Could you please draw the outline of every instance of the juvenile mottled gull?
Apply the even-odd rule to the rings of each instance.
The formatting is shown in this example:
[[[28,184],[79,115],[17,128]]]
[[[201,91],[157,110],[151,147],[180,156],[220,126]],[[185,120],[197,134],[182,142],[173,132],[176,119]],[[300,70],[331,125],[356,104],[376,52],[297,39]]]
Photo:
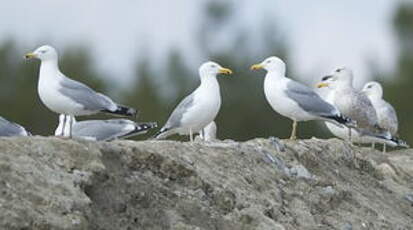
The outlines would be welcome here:
[[[355,128],[349,128],[344,126],[340,127],[327,122],[325,122],[327,129],[335,136],[344,140],[349,140],[350,135],[351,137],[351,141],[355,143],[360,143],[364,144],[371,143],[381,143],[386,144],[391,146],[395,146],[399,145],[399,141],[395,139],[389,139],[383,136],[367,135],[369,134],[361,135]],[[325,90],[322,95],[323,99],[330,103],[334,105],[334,100],[335,94],[331,87],[324,87]],[[321,82],[328,86],[331,81],[331,78],[326,78]],[[351,135],[348,133],[351,132]]]
[[[363,92],[367,95],[376,111],[379,125],[383,128],[387,130],[393,135],[397,135],[398,127],[398,120],[396,112],[392,105],[387,102],[383,99],[383,90],[381,85],[377,82],[369,82],[364,85],[362,92]]]
[[[11,122],[7,120],[2,117],[0,117],[0,136],[28,136],[32,135],[21,126],[15,123]]]
[[[291,80],[285,76],[286,70],[286,65],[279,57],[269,57],[259,64],[252,65],[251,70],[263,69],[267,70],[267,72],[264,83],[264,92],[267,100],[274,110],[284,116],[290,118],[293,122],[292,131],[290,139],[296,139],[296,129],[298,121],[319,120],[326,120],[338,124],[351,125],[351,120],[341,115],[341,113],[332,105],[323,100],[321,97],[310,88],[298,82]]]
[[[390,132],[391,136],[397,136],[398,126],[398,120],[396,112],[392,105],[387,102],[383,99],[383,89],[379,82],[369,82],[365,84],[362,91],[367,95],[376,111],[380,127]],[[386,144],[383,144],[383,150],[385,153]]]
[[[40,70],[39,74],[38,91],[41,100],[48,108],[54,112],[71,116],[92,115],[100,112],[130,116],[136,116],[136,110],[115,103],[108,97],[100,93],[96,92],[87,86],[81,83],[68,78],[62,73],[60,71],[58,65],[58,55],[56,50],[53,47],[45,45],[38,48],[33,52],[25,55],[26,59],[37,58],[41,60]]]
[[[380,127],[378,121],[376,112],[369,98],[363,93],[353,88],[352,84],[353,82],[353,74],[351,70],[347,68],[338,68],[330,75],[323,77],[322,82],[318,84],[318,88],[328,87],[332,90],[334,99],[334,105],[346,116],[357,122],[358,132],[361,132],[361,135],[368,135],[385,136],[391,139],[391,135]],[[349,138],[351,141],[351,132],[349,132]]]
[[[215,122],[213,121],[210,123],[205,127],[204,127],[200,133],[200,137],[205,141],[211,141],[216,140],[217,127]]]
[[[216,76],[219,74],[230,74],[233,72],[229,69],[225,68],[214,62],[206,62],[199,67],[199,72],[201,83],[199,87],[191,94],[182,100],[171,114],[168,120],[161,130],[154,136],[158,139],[165,138],[173,134],[188,135],[190,136],[190,140],[193,141],[193,134],[197,133],[207,125],[214,120],[219,111],[221,104],[221,98],[219,85]]]
[[[103,141],[108,141],[116,139],[125,138],[134,136],[146,133],[150,129],[157,127],[156,123],[150,122],[137,123],[130,120],[124,119],[93,120],[89,120],[77,122],[76,120],[70,121],[71,117],[61,114],[59,117],[59,124],[55,131],[55,136],[63,136],[67,137],[70,136],[69,129],[69,123],[73,123],[72,132],[73,137],[78,137],[92,140]]]

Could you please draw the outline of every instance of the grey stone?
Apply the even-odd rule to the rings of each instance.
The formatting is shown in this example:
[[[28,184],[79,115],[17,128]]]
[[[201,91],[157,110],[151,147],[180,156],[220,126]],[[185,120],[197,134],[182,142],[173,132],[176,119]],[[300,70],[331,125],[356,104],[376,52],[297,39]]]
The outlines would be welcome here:
[[[406,194],[404,198],[409,202],[410,202],[410,203],[413,207],[413,194],[407,194],[407,196]]]
[[[284,152],[286,150],[285,146],[280,140],[278,137],[270,137],[269,140],[272,145],[278,152]]]
[[[352,224],[347,222],[348,223],[345,223],[341,229],[344,230],[352,230],[353,228]]]
[[[290,168],[290,174],[298,178],[310,179],[315,179],[315,176],[308,171],[303,165],[297,165]]]

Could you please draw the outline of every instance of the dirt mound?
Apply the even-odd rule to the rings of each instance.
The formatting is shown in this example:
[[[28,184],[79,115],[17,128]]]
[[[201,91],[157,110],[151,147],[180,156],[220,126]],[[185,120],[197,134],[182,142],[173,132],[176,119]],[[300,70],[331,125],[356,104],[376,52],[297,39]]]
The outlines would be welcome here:
[[[0,138],[0,229],[20,230],[27,229],[94,229],[99,230],[128,229],[249,229],[413,229],[413,150],[400,150],[385,154],[371,149],[351,146],[337,139],[323,140],[315,139],[299,141],[279,141],[275,139],[257,139],[245,142],[239,142],[183,143],[171,141],[117,141],[108,143],[40,137],[27,138]]]

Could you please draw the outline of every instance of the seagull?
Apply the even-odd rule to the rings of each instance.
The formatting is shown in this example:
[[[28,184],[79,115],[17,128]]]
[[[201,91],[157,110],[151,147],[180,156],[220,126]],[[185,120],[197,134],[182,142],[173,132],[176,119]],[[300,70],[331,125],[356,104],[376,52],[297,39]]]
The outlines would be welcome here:
[[[363,93],[353,88],[352,84],[353,80],[353,72],[348,68],[344,67],[342,68],[337,68],[333,73],[322,78],[322,82],[317,85],[317,88],[330,87],[334,96],[334,104],[344,115],[357,122],[357,128],[361,135],[371,135],[383,137],[387,139],[391,139],[391,134],[387,132],[379,125],[376,111],[368,97]],[[351,132],[349,132],[349,138],[351,142]]]
[[[392,136],[397,136],[398,126],[398,120],[396,112],[392,105],[387,102],[383,99],[383,89],[380,83],[373,81],[365,84],[362,90],[367,96],[370,100],[377,113],[378,121],[379,126],[388,131],[389,131]],[[387,151],[386,150],[386,144],[383,144],[383,152]]]
[[[327,129],[335,136],[344,140],[350,141],[349,138],[351,136],[351,141],[355,143],[367,144],[372,143],[380,143],[389,145],[394,147],[400,145],[400,141],[395,139],[389,139],[381,136],[367,135],[368,134],[362,135],[357,129],[351,128],[344,126],[340,127],[332,124],[328,122],[325,122]],[[333,81],[332,78],[323,78],[322,82],[328,87],[322,88],[327,90],[322,93],[322,98],[328,102],[334,105],[334,98],[335,94],[331,87],[326,85]],[[351,132],[351,135],[348,134]]]
[[[15,123],[11,122],[7,120],[2,117],[0,117],[0,136],[31,136],[30,132],[26,131],[25,128]]]
[[[273,109],[280,114],[293,120],[292,131],[290,138],[292,140],[296,139],[296,132],[297,122],[301,121],[316,120],[325,120],[336,124],[351,125],[352,121],[341,114],[337,108],[323,100],[319,95],[310,88],[296,81],[291,80],[285,76],[286,72],[286,64],[279,58],[274,56],[266,59],[262,62],[251,66],[251,70],[265,69],[267,72],[264,82],[264,92],[267,100]]]
[[[383,128],[387,130],[393,135],[397,135],[398,127],[398,120],[396,112],[392,105],[387,102],[383,99],[383,89],[380,83],[372,81],[374,82],[369,82],[365,84],[362,90],[368,97],[376,111],[379,125]]]
[[[56,128],[55,133],[56,136],[62,136],[66,137],[70,136],[69,124],[73,123],[72,132],[73,137],[77,137],[86,139],[90,140],[103,141],[108,141],[116,139],[125,138],[134,136],[146,133],[150,129],[157,127],[157,125],[155,122],[151,122],[137,123],[133,121],[125,119],[92,120],[89,120],[77,122],[75,118],[69,117],[65,119],[66,115],[60,113],[58,127]],[[74,121],[70,121],[71,118]]]
[[[135,109],[116,104],[108,97],[100,93],[96,92],[92,89],[84,84],[66,77],[63,73],[60,72],[58,65],[58,55],[56,50],[50,46],[46,45],[38,48],[33,52],[25,54],[25,58],[28,59],[36,58],[41,60],[38,87],[38,93],[43,104],[55,113],[64,114],[72,117],[76,116],[89,115],[95,114],[101,112],[127,116],[136,116],[137,112]]]
[[[215,122],[213,121],[210,123],[205,127],[204,127],[200,133],[200,137],[205,141],[211,141],[216,140],[217,127]]]
[[[214,62],[210,61],[200,65],[199,72],[201,82],[198,88],[180,102],[174,110],[165,124],[155,136],[156,139],[162,139],[174,134],[189,135],[191,143],[193,140],[193,134],[200,132],[203,128],[214,120],[219,111],[221,104],[221,98],[219,85],[216,76],[219,74],[232,74],[232,70],[225,68]]]

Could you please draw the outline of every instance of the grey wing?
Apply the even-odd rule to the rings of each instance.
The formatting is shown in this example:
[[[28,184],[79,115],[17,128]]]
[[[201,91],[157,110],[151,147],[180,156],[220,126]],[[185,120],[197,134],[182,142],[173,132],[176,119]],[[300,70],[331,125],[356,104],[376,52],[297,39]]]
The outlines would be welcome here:
[[[383,116],[380,116],[380,120],[379,121],[380,126],[388,130],[392,135],[396,135],[398,130],[398,120],[397,115],[395,110],[389,103],[385,102],[385,107],[383,112]]]
[[[356,117],[354,118],[357,122],[357,125],[361,127],[361,128],[365,128],[375,131],[373,130],[377,129],[378,124],[378,120],[377,113],[373,105],[370,100],[363,92],[357,91],[356,94],[356,102],[353,106],[352,108],[352,112],[353,114],[349,117]]]
[[[30,134],[23,128],[23,127],[19,125],[14,123],[7,120],[2,117],[0,117],[0,136],[26,136]]]
[[[334,106],[324,100],[316,93],[310,88],[300,83],[293,81],[287,82],[287,90],[285,91],[286,95],[297,103],[302,109],[311,114],[319,116],[332,116],[337,115],[338,111]]]
[[[180,126],[182,118],[185,112],[193,105],[194,99],[194,94],[192,93],[182,100],[174,110],[170,116],[163,129],[170,129],[175,128]]]
[[[123,119],[112,119],[110,120],[92,120],[82,121],[78,122],[73,125],[73,136],[82,137],[89,137],[101,141],[110,140],[118,138],[127,135],[135,129],[136,124],[132,121],[127,120]]]
[[[61,87],[59,90],[62,94],[68,97],[77,103],[82,105],[84,109],[93,111],[106,110],[112,110],[116,109],[115,103],[108,97],[96,92],[89,87],[81,83],[65,77],[63,77],[61,83],[60,81]]]

